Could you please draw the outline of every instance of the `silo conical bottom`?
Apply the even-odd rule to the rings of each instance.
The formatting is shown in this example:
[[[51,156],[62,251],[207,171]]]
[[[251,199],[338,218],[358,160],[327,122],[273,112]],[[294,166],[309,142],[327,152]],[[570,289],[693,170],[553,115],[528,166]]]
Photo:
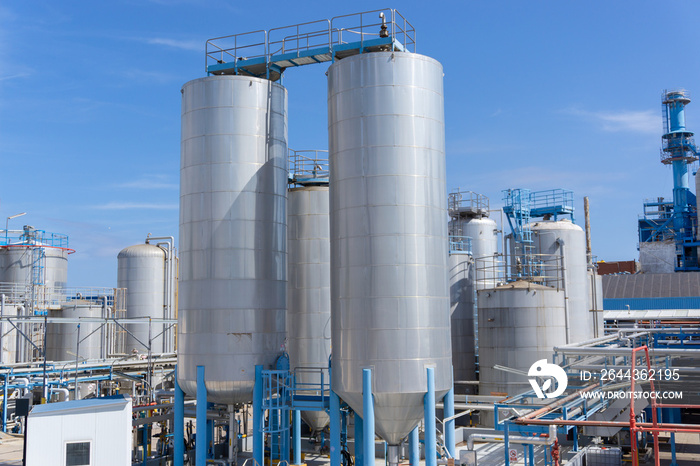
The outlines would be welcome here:
[[[310,428],[312,432],[322,431],[329,423],[329,418],[328,414],[322,411],[303,411],[301,416],[304,421]]]
[[[375,433],[383,439],[390,445],[399,445],[404,438],[420,423],[424,416],[424,402],[425,391],[416,393],[396,393],[374,394]],[[363,418],[362,407],[362,395],[348,394],[340,396]],[[442,399],[447,391],[436,391],[436,402]]]

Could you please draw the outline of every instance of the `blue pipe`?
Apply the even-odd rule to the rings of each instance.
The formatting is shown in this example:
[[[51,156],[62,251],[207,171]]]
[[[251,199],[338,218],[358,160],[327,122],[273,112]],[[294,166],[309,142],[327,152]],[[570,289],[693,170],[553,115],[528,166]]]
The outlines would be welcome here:
[[[263,466],[264,448],[264,439],[262,429],[262,418],[263,384],[262,375],[263,365],[255,365],[255,378],[253,398],[253,457],[258,466]]]
[[[374,463],[375,454],[374,449],[375,428],[374,419],[374,411],[372,389],[372,369],[363,369],[363,412],[364,428],[363,437],[364,461],[366,466]]]
[[[3,410],[2,417],[2,431],[7,433],[7,413],[8,405],[7,401],[8,397],[8,377],[9,376],[5,375],[3,385],[3,399],[2,412]]]
[[[451,458],[455,458],[456,453],[455,432],[455,420],[454,419],[444,422],[445,438],[445,446]],[[443,418],[449,418],[455,415],[454,400],[454,388],[451,388],[444,397],[443,401],[444,403]]]
[[[410,466],[419,466],[420,459],[419,440],[419,427],[417,426],[409,433],[409,462]]]
[[[330,416],[330,466],[341,466],[341,451],[340,432],[341,428],[340,421],[340,402],[339,397],[332,389],[330,392],[330,407],[329,405]]]
[[[428,366],[427,371],[427,392],[424,398],[424,412],[425,434],[424,438],[425,444],[425,466],[436,466],[436,425],[435,402],[434,368]]]
[[[358,413],[355,413],[354,436],[355,434],[355,466],[364,466],[364,422],[362,418]]]
[[[196,415],[196,423],[197,431],[195,457],[197,465],[205,465],[207,453],[207,393],[205,383],[205,366],[197,366]]]
[[[301,410],[293,410],[293,446],[294,452],[293,465],[301,465]]]
[[[174,457],[174,466],[184,466],[184,393],[178,384],[177,377],[178,369],[176,365],[174,380],[175,395],[174,406],[174,426],[173,435]]]

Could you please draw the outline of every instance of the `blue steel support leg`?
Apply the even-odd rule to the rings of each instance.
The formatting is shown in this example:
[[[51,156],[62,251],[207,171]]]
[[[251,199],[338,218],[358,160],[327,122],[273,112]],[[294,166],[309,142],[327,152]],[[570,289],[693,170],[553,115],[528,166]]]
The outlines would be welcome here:
[[[419,444],[419,427],[417,426],[409,433],[409,462],[410,466],[419,466],[420,457]]]
[[[7,388],[8,382],[8,376],[6,375],[3,382],[3,399],[2,412],[3,410],[2,417],[2,431],[7,433],[7,416],[8,402],[7,404],[8,392]]]
[[[207,459],[211,459],[214,458],[214,451],[213,453],[214,445],[214,420],[207,419]],[[207,403],[207,408],[213,408],[214,404],[212,403]]]
[[[271,460],[275,459],[279,459],[278,453],[279,451],[279,441],[280,437],[278,437],[279,425],[279,420],[278,411],[273,409],[269,409],[268,414],[269,421],[271,433],[268,438],[269,443],[270,455]]]
[[[360,417],[358,413],[355,413],[354,436],[355,434],[355,466],[364,466],[364,420]]]
[[[262,418],[263,414],[262,409],[263,388],[262,371],[263,365],[255,365],[255,378],[253,400],[253,455],[255,466],[263,466],[264,446],[264,439],[262,429]]]
[[[341,428],[340,417],[340,401],[338,396],[332,389],[330,392],[330,404],[329,408],[330,412],[330,466],[341,466],[341,451],[340,432]]]
[[[435,397],[434,368],[430,367],[427,370],[427,392],[424,398],[424,412],[425,434],[425,466],[436,466],[436,428]]]
[[[293,448],[294,452],[293,465],[301,465],[301,410],[293,410]]]
[[[374,443],[375,435],[374,412],[372,389],[372,369],[363,369],[363,418],[364,422],[363,429],[363,454],[365,466],[371,466],[374,462],[375,454]]]
[[[142,461],[142,465],[145,466],[148,464],[148,445],[149,439],[148,430],[149,424],[142,424],[142,446],[143,452]]]
[[[578,428],[577,426],[573,426],[573,446],[572,451],[574,452],[578,452],[579,450],[578,437]]]
[[[509,451],[509,423],[508,421],[504,421],[504,447],[505,461],[504,465],[506,466],[510,466]]]
[[[183,466],[184,462],[184,394],[177,381],[177,373],[178,369],[176,368],[174,379],[175,379],[175,383],[174,418],[173,422],[174,426],[173,435],[174,457],[174,466]]]
[[[455,436],[455,421],[453,419],[444,422],[445,438],[445,446],[451,458],[455,458],[456,451]],[[451,388],[444,397],[443,401],[444,403],[443,416],[445,420],[455,415],[454,400],[454,388]]]
[[[281,410],[282,422],[282,428],[283,426],[282,434],[282,451],[281,460],[289,464],[290,456],[290,412],[287,410]]]
[[[528,445],[529,454],[530,460],[530,465],[534,466],[535,465],[534,458],[534,445]]]
[[[670,437],[671,447],[671,461],[670,466],[678,466],[676,455],[676,450],[675,433],[672,432]]]
[[[197,366],[196,415],[196,447],[195,456],[197,465],[205,465],[207,453],[207,432],[206,428],[207,422],[207,394],[205,384],[205,366]]]

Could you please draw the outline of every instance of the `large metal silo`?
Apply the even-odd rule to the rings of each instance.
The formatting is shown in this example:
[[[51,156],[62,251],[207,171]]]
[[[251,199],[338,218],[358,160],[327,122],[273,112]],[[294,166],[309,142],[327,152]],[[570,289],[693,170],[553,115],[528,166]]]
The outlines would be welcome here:
[[[328,363],[331,349],[330,248],[329,217],[329,195],[328,186],[302,186],[289,189],[288,197],[288,295],[287,324],[288,346],[291,368],[296,370],[296,380],[301,388],[317,385],[323,382],[328,385]],[[319,431],[327,425],[329,420],[328,415],[322,411],[304,411],[301,416],[313,431]]]
[[[105,345],[107,328],[98,322],[71,322],[69,323],[48,323],[46,334],[46,359],[52,361],[74,361],[77,356],[79,360],[98,359],[108,356],[104,353],[106,349]],[[76,320],[86,317],[97,318],[105,317],[103,305],[88,301],[76,300],[62,305],[60,310],[53,310],[48,314],[52,317],[59,317]]]
[[[189,395],[196,395],[196,366],[204,366],[208,401],[229,404],[252,401],[255,366],[259,364],[269,367],[283,349],[285,334],[286,282],[287,102],[286,88],[269,80],[240,76],[213,76],[187,82],[182,89],[181,179],[180,192],[180,261],[178,347],[178,382]]]
[[[570,344],[594,338],[596,325],[594,313],[590,312],[589,301],[589,282],[584,230],[567,219],[556,221],[541,221],[530,224],[535,252],[539,254],[558,255],[563,255],[564,278],[569,320],[569,330]]]
[[[68,253],[66,249],[47,246],[21,245],[0,246],[0,283],[12,283],[16,285],[31,286],[35,277],[39,277],[49,293],[61,293],[67,282],[67,257]],[[36,271],[37,267],[41,269],[41,275]]]
[[[118,255],[118,265],[117,284],[118,288],[126,288],[126,318],[140,318],[144,317],[161,319],[167,317],[164,313],[165,281],[165,252],[159,247],[149,244],[140,244],[124,248]],[[125,350],[128,354],[135,350],[140,353],[148,353],[149,334],[151,339],[151,351],[157,353],[165,351],[163,333],[163,324],[152,323],[149,325],[143,324],[128,324],[129,333],[127,333]]]
[[[332,342],[332,387],[356,412],[362,415],[362,369],[372,368],[376,432],[392,446],[396,446],[419,422],[423,415],[423,399],[427,389],[426,367],[434,366],[436,395],[441,398],[452,386],[451,363],[449,293],[447,275],[448,252],[444,140],[443,75],[440,63],[428,57],[411,53],[376,52],[362,54],[337,61],[328,69],[330,170]]]
[[[564,293],[561,289],[540,285],[527,281],[516,281],[496,288],[479,290],[478,297],[479,308],[478,315],[480,378],[479,395],[502,394],[514,395],[531,389],[528,379],[522,375],[494,368],[498,365],[526,372],[532,364],[541,359],[551,360],[553,347],[566,344],[566,322],[564,306]]]

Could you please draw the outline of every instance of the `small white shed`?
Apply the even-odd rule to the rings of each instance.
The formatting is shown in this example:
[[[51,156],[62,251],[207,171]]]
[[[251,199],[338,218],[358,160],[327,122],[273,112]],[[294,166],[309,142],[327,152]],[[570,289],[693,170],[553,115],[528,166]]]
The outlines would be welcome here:
[[[38,466],[49,465],[62,466],[131,465],[132,433],[132,402],[130,397],[119,396],[53,403],[34,406],[28,417],[27,426],[27,466]]]

